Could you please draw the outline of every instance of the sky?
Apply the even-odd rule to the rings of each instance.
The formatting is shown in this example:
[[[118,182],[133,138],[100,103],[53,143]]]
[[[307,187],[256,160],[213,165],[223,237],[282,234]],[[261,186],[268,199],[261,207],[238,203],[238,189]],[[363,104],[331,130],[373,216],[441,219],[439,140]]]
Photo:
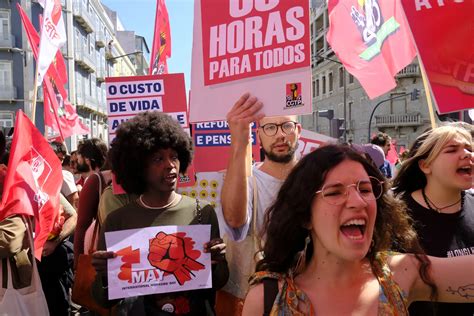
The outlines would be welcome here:
[[[191,56],[192,51],[194,0],[165,0],[170,20],[172,50],[172,54],[168,61],[168,69],[169,73],[184,73],[187,90],[190,89]],[[156,0],[101,0],[101,2],[113,10],[117,12],[120,19],[125,29],[133,31],[138,35],[144,36],[146,40],[151,53],[153,40],[156,6]]]

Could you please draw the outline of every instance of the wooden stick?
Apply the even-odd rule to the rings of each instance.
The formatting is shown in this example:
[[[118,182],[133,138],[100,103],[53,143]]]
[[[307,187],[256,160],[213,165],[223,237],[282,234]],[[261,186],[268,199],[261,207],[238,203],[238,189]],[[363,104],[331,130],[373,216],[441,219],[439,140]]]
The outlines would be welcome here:
[[[423,84],[425,91],[429,112],[431,124],[431,126],[433,129],[437,127],[437,125],[434,113],[433,104],[431,96],[431,91],[428,82],[427,76],[423,65],[419,57],[419,62],[422,76]]]

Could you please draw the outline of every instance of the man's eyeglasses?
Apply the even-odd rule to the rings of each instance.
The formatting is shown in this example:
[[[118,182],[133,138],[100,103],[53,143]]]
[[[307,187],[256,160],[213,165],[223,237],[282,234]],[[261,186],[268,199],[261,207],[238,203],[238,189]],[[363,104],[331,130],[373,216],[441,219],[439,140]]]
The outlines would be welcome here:
[[[334,183],[328,184],[323,186],[321,190],[315,192],[316,195],[321,193],[324,200],[328,203],[334,205],[340,205],[346,202],[349,194],[349,188],[354,187],[358,193],[360,197],[366,201],[376,200],[382,196],[383,192],[383,182],[376,178],[369,175],[369,179],[361,179],[356,183],[348,185],[345,185],[341,183]]]
[[[269,136],[273,136],[277,134],[279,126],[281,128],[282,132],[286,135],[292,134],[295,130],[298,123],[293,121],[288,121],[280,124],[270,123],[265,124],[259,127],[264,130],[263,131],[265,135]]]

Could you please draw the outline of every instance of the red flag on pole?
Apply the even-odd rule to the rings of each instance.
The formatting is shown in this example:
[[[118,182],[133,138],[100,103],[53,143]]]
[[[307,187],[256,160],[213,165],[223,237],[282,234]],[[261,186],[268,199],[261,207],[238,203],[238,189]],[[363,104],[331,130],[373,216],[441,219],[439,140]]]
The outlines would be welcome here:
[[[59,214],[59,194],[63,180],[61,163],[48,143],[24,113],[20,110],[16,113],[15,131],[12,143],[0,210],[0,220],[16,214],[20,215],[35,216],[35,256],[40,259],[44,243],[47,239]]]
[[[165,4],[165,0],[157,0],[157,5],[155,21],[155,27],[150,66],[149,73],[152,74],[164,74],[168,73],[167,64],[167,58],[171,57],[171,36],[170,29],[168,12]]]
[[[44,106],[45,125],[50,127],[55,131],[61,134],[63,139],[69,137],[74,134],[80,135],[89,133],[89,129],[79,120],[76,110],[68,100],[68,94],[64,87],[67,82],[67,74],[64,59],[60,51],[56,52],[56,63],[51,63],[45,78],[52,89],[44,88],[45,108]],[[36,30],[19,4],[16,5],[19,11],[34,57],[37,58],[40,38]],[[63,102],[58,102],[56,92],[50,82],[51,78],[55,83],[55,87],[59,93]]]
[[[327,40],[339,59],[349,72],[357,78],[371,99],[381,95],[396,87],[394,76],[414,59],[416,51],[406,19],[399,0],[388,1],[374,0],[328,0],[328,6],[330,27],[328,33]]]

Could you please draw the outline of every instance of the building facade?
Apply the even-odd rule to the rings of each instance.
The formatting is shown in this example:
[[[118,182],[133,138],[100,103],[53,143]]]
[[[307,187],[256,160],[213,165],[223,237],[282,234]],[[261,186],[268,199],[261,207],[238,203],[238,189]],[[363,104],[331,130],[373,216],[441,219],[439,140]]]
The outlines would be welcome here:
[[[31,1],[26,0],[18,1],[10,1],[2,0],[0,3],[0,127],[4,132],[9,133],[14,124],[15,114],[16,110],[23,110],[27,115],[31,116],[33,93],[34,63],[33,56],[28,44],[16,6],[18,2],[23,8],[27,14],[31,15],[32,5]],[[37,126],[43,125],[43,118],[37,116],[36,122]],[[38,110],[42,112],[42,104],[40,104]]]
[[[76,108],[77,112],[84,124],[88,126],[91,132],[87,135],[74,135],[65,141],[70,149],[75,149],[79,140],[83,138],[97,137],[107,141],[107,119],[105,78],[109,76],[130,76],[137,75],[137,70],[141,73],[148,64],[144,55],[138,63],[136,57],[126,52],[117,38],[117,29],[99,0],[62,0],[64,21],[66,26],[67,42],[61,49],[67,66],[68,74],[68,86],[69,100]],[[16,6],[17,2],[21,5],[37,29],[39,24],[38,17],[42,12],[40,5],[35,1],[23,0],[16,1],[0,0],[0,18],[1,22],[0,45],[0,127],[5,129],[13,126],[15,113],[18,109],[22,109],[27,115],[31,115],[32,110],[34,67],[34,60]],[[35,125],[44,133],[42,92],[40,87],[38,94]],[[132,42],[135,46],[135,37]]]
[[[427,102],[419,65],[416,59],[396,76],[397,85],[395,89],[377,98],[370,100],[358,81],[353,76],[346,72],[329,45],[326,38],[329,26],[329,19],[326,1],[313,1],[311,11],[311,40],[312,62],[312,89],[313,111],[312,115],[303,116],[301,120],[303,128],[334,137],[338,138],[342,141],[351,141],[355,143],[367,143],[372,135],[379,131],[387,133],[397,142],[397,146],[408,146],[424,131],[431,126]],[[412,99],[416,94],[410,94],[417,89],[419,97]],[[459,114],[449,115],[459,119]],[[369,124],[370,116],[374,116]],[[333,115],[333,120],[329,119]]]

